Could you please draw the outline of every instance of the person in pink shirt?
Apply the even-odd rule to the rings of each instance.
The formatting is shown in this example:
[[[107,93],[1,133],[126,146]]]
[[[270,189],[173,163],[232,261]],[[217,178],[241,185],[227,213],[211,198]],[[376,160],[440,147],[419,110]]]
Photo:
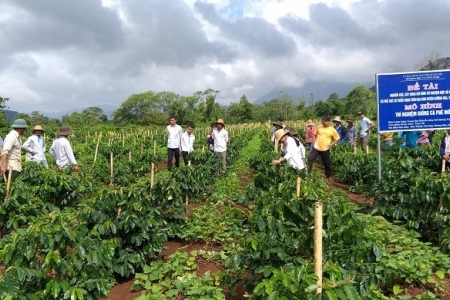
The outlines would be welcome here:
[[[312,145],[314,137],[315,126],[312,120],[308,120],[307,123],[306,134],[305,141],[308,146],[308,148],[311,152],[312,148]]]

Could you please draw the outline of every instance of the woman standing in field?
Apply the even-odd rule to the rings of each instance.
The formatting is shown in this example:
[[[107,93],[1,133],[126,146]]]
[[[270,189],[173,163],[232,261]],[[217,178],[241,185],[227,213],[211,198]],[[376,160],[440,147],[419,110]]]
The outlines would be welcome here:
[[[305,138],[306,143],[308,146],[308,148],[311,152],[313,143],[315,127],[313,122],[311,119],[307,121],[306,135]]]

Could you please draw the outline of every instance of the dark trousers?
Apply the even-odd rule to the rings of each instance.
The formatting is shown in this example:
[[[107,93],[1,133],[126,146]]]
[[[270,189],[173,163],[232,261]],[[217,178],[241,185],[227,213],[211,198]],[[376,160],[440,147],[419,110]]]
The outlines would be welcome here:
[[[182,151],[181,153],[183,158],[184,164],[187,165],[188,165],[188,159],[187,161],[188,152],[186,151]]]
[[[12,169],[11,178],[11,182],[13,182],[20,174],[20,172],[13,170]],[[7,180],[9,175],[9,171],[8,169],[5,173],[6,179]]]
[[[168,158],[167,169],[170,170],[172,169],[173,158],[175,155],[175,167],[179,167],[180,155],[180,149],[178,148],[168,148]]]
[[[332,171],[330,157],[330,150],[322,151],[316,150],[318,149],[313,148],[310,153],[308,159],[308,173],[311,173],[312,167],[315,160],[320,156],[322,159],[325,169],[325,174],[327,178],[328,178],[332,176]]]

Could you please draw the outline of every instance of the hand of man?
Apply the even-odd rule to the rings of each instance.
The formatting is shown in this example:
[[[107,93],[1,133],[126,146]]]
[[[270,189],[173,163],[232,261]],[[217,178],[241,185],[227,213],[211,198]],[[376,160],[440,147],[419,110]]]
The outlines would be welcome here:
[[[278,164],[279,163],[281,162],[278,160],[273,160],[272,163],[274,165]]]
[[[2,163],[1,169],[1,173],[4,174],[6,173],[7,169],[6,165],[3,165]]]
[[[445,155],[444,153],[443,158],[444,159],[447,161],[449,160],[450,156],[449,155]]]

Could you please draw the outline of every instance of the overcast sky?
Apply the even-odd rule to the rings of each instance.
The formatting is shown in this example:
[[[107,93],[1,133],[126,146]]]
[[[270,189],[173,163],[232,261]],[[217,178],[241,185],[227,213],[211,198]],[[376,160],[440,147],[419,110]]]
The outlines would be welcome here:
[[[444,57],[450,56],[450,0],[444,0],[236,0],[66,0],[0,0],[0,96],[11,98],[7,106],[20,112],[30,112],[34,110],[53,112],[101,104],[119,105],[133,93],[171,91],[187,96],[209,88],[220,91],[217,101],[223,104],[237,102],[244,93],[251,102],[277,86],[300,87],[308,81],[318,81],[369,86],[374,84],[374,73],[413,71],[417,64],[434,50]]]

